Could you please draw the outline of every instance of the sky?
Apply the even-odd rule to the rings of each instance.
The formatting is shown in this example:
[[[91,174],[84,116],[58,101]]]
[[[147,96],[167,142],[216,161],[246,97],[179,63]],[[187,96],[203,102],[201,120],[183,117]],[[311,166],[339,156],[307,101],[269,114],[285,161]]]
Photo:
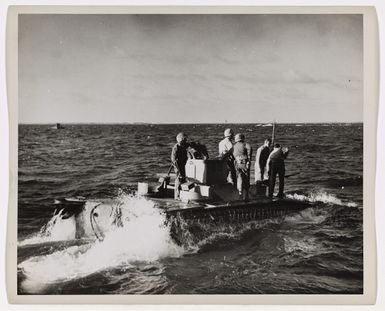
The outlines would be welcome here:
[[[362,15],[121,15],[35,15],[20,15],[19,22],[19,123],[123,123],[140,122],[163,123],[232,123],[295,122],[363,122],[363,32]]]

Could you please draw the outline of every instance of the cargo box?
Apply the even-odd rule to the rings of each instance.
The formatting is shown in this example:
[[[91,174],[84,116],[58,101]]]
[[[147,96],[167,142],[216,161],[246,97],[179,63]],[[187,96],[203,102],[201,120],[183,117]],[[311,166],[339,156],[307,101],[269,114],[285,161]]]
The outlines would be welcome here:
[[[196,192],[201,193],[199,194],[203,197],[211,198],[212,194],[211,196],[211,186],[203,185],[199,185],[197,186],[196,187]]]
[[[187,178],[190,178],[199,183],[208,185],[219,184],[227,183],[227,179],[228,171],[227,165],[225,161],[216,159],[202,160],[192,159],[187,161],[186,166],[186,174]]]

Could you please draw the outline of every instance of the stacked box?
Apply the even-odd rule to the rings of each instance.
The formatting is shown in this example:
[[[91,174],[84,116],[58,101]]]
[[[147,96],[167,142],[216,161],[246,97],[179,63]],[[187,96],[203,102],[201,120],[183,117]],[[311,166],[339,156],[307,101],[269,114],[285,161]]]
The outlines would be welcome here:
[[[228,172],[227,165],[225,161],[215,159],[205,160],[201,160],[193,159],[187,161],[185,169],[186,169],[186,177],[190,178],[199,183],[209,185],[218,184],[222,184],[227,182],[227,178]]]

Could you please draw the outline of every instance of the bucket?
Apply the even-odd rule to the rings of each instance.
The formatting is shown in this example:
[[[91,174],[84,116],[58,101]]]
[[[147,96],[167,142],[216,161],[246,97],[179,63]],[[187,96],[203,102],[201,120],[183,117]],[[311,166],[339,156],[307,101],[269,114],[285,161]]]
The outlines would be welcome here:
[[[137,191],[138,195],[144,195],[148,194],[148,188],[149,190],[148,183],[139,182],[138,185],[138,189]]]

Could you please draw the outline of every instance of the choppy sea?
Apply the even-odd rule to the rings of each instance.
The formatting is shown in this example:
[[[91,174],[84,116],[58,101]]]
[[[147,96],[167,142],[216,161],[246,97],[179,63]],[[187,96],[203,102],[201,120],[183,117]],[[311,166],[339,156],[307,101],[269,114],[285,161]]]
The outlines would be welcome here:
[[[158,213],[150,201],[131,196],[139,180],[156,181],[155,173],[166,173],[170,164],[170,152],[177,133],[184,130],[191,140],[206,144],[210,155],[216,155],[218,143],[225,128],[230,126],[237,132],[242,132],[255,151],[265,138],[271,136],[271,127],[258,124],[177,124],[167,125],[151,124],[113,125],[91,124],[66,124],[58,131],[53,125],[19,125],[18,188],[18,294],[313,294],[344,293],[359,294],[363,292],[363,124],[278,124],[276,131],[276,141],[290,148],[290,154],[286,162],[286,174],[296,174],[286,179],[285,192],[290,196],[301,200],[317,202],[315,206],[296,214],[277,219],[240,225],[228,224],[213,229],[201,228],[207,234],[200,240],[187,240],[180,246],[171,240],[169,227],[164,226],[163,214]],[[142,217],[124,224],[124,230],[110,234],[102,242],[90,240],[74,241],[73,226],[67,222],[61,222],[54,218],[54,198],[84,196],[88,198],[120,198],[124,208],[142,210]]]

